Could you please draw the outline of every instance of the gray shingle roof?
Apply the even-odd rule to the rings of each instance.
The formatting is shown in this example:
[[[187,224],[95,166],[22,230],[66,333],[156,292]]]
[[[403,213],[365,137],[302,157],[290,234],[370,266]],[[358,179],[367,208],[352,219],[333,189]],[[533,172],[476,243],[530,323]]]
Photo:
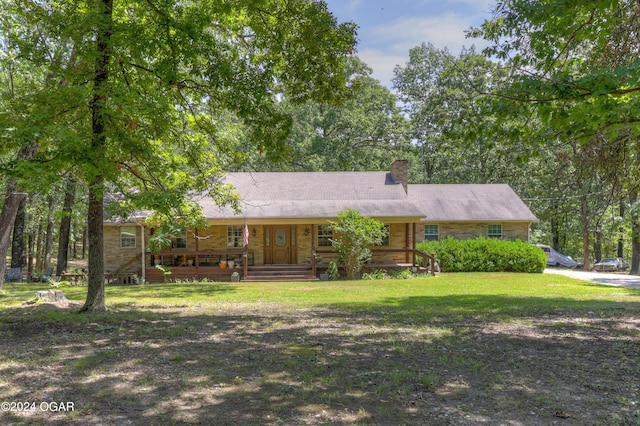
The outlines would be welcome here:
[[[332,219],[340,212],[350,208],[357,210],[364,215],[377,218],[408,218],[430,222],[485,221],[525,221],[530,222],[538,220],[513,190],[507,184],[410,184],[406,193],[400,183],[393,180],[388,172],[259,172],[255,173],[228,173],[224,178],[224,182],[233,185],[241,200],[242,214],[236,215],[230,207],[218,207],[209,196],[196,197],[203,209],[204,217],[211,219]],[[112,218],[109,223],[125,221],[121,218]],[[137,217],[147,216],[148,212],[138,212]]]
[[[233,185],[240,198],[244,218],[262,219],[335,218],[338,213],[348,208],[356,209],[363,215],[374,217],[407,217],[420,218],[424,216],[420,211],[408,198],[401,184],[393,181],[388,172],[262,172],[258,173],[228,173],[224,181]],[[219,208],[205,197],[201,201],[204,215],[209,218],[236,218],[230,208]]]
[[[462,221],[534,221],[538,220],[508,184],[427,184],[421,185],[409,184],[408,189],[409,199],[427,216],[426,221],[445,221],[449,222]]]

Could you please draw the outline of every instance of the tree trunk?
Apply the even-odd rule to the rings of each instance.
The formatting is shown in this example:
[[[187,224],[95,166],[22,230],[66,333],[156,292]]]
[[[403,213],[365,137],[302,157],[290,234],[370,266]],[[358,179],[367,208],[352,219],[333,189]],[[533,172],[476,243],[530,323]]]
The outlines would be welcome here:
[[[42,271],[43,260],[42,253],[43,253],[42,246],[43,239],[42,224],[40,218],[38,225],[36,237],[35,252],[35,267],[36,271]]]
[[[625,228],[621,227],[619,229],[620,233],[620,237],[618,241],[617,250],[617,257],[624,258],[624,242],[622,236]],[[626,209],[625,204],[623,199],[621,199],[619,203],[619,214],[621,218],[624,218]]]
[[[54,220],[55,200],[50,194],[47,198],[48,209],[47,222],[45,242],[44,261],[43,268],[45,271],[50,268],[51,264],[52,257],[53,251],[53,242]]]
[[[17,189],[17,185],[15,179],[9,179],[5,198],[5,202],[0,213],[0,289],[2,289],[6,268],[6,259],[9,246],[11,242],[11,234],[18,210],[24,194],[22,194]]]
[[[90,183],[88,213],[88,236],[89,244],[88,267],[88,284],[87,297],[84,305],[81,309],[81,312],[97,312],[106,310],[104,291],[104,270],[103,247],[103,213],[104,209],[102,197],[104,188],[102,178],[98,177],[95,182]]]
[[[602,245],[601,236],[602,234],[600,230],[596,230],[595,233],[594,249],[595,261],[598,262],[602,259]]]
[[[86,227],[84,227],[82,235],[82,257],[81,257],[83,260],[87,258],[86,247],[87,249],[87,231]]]
[[[551,245],[554,250],[559,251],[560,251],[560,247],[559,246],[560,242],[559,231],[558,221],[555,217],[551,219],[551,227],[552,241]],[[555,212],[557,212],[557,209],[554,209]]]
[[[104,213],[103,197],[105,188],[103,176],[100,172],[101,164],[104,160],[104,154],[107,140],[105,134],[107,119],[104,104],[107,100],[110,54],[109,44],[112,32],[112,12],[113,0],[101,0],[100,5],[103,18],[102,25],[97,28],[96,41],[97,53],[93,83],[93,95],[90,105],[92,113],[92,133],[91,148],[96,162],[94,174],[88,181],[89,187],[88,214],[88,234],[89,246],[87,299],[80,312],[93,312],[106,310],[104,291],[103,225]]]
[[[63,209],[63,214],[60,225],[58,248],[58,256],[56,270],[56,275],[60,276],[63,271],[67,269],[69,246],[71,226],[71,218],[75,196],[75,181],[70,176],[67,180],[67,184]]]
[[[584,270],[591,270],[589,235],[589,227],[588,212],[587,195],[582,195],[580,199],[581,209],[581,224],[583,240],[584,262]]]
[[[631,237],[632,253],[630,265],[630,274],[635,275],[640,275],[640,217],[635,213],[631,215]],[[635,189],[629,193],[629,200],[632,207],[638,200],[638,193]],[[633,208],[632,210],[634,213],[637,209]]]
[[[27,261],[27,276],[29,277],[33,277],[33,266],[34,244],[35,242],[34,237],[32,233],[29,233],[28,238]]]
[[[25,261],[25,235],[24,231],[26,214],[26,196],[23,196],[19,206],[14,224],[13,231],[12,247],[11,252],[12,253],[11,260],[11,268],[23,268]]]

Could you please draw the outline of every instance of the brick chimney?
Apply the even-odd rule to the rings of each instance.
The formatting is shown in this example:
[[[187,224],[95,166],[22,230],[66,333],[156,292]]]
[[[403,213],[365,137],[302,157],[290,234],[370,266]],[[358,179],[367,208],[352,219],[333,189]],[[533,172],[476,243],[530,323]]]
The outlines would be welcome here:
[[[407,183],[408,185],[408,160],[396,160],[391,164],[391,168],[390,172],[393,179],[397,184],[401,182],[406,194],[408,190]]]

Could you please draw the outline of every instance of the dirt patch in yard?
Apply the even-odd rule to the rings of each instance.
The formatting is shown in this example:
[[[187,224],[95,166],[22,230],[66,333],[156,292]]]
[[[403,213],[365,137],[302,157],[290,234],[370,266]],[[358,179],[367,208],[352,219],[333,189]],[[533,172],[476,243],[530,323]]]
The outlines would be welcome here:
[[[556,311],[530,317],[491,319],[459,316],[415,321],[400,307],[349,311],[336,308],[299,309],[254,305],[250,308],[209,305],[200,307],[140,306],[93,316],[76,315],[77,306],[41,305],[4,310],[0,315],[0,401],[15,402],[15,406],[3,406],[0,424],[152,425],[161,424],[274,425],[430,424],[445,425],[619,425],[640,424],[640,318],[635,310],[624,308],[600,312]]]

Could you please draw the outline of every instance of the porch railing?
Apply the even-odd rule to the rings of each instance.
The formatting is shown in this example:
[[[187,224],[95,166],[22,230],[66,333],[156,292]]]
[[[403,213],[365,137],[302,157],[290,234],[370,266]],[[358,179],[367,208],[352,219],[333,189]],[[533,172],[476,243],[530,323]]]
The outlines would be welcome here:
[[[430,274],[434,276],[436,275],[435,255],[434,253],[429,254],[416,249],[410,248],[389,249],[377,248],[372,250],[372,254],[383,253],[404,253],[412,256],[412,266],[420,266],[416,260],[416,258],[422,259],[422,267],[428,267]],[[314,265],[315,257],[316,253],[336,254],[336,250],[315,250],[312,259],[312,265]]]
[[[226,262],[240,260],[246,265],[251,263],[252,264],[254,260],[254,252],[251,250],[245,251],[241,249],[234,249],[230,250],[187,251],[172,251],[162,252],[155,254],[147,254],[148,257],[145,263],[148,267],[154,267],[154,257],[157,256],[160,265],[170,267],[188,266],[198,268],[219,266],[220,262]]]

